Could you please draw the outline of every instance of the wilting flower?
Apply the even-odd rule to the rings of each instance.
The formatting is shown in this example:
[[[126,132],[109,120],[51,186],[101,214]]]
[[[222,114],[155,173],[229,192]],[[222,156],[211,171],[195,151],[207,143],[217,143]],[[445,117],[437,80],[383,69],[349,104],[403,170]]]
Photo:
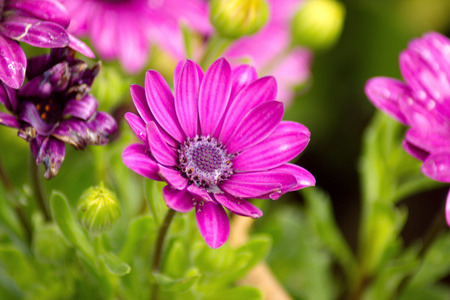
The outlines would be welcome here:
[[[219,247],[227,240],[229,232],[229,220],[223,207],[236,214],[256,218],[262,216],[262,212],[247,200],[251,198],[263,198],[278,199],[282,194],[315,184],[315,179],[308,171],[294,164],[286,163],[301,152],[309,141],[310,133],[306,127],[298,123],[281,120],[284,112],[283,103],[276,100],[277,87],[274,77],[264,77],[257,79],[255,69],[243,64],[232,71],[228,62],[222,58],[213,63],[205,74],[196,63],[189,60],[178,64],[174,77],[174,95],[161,75],[152,69],[146,73],[145,88],[137,85],[131,85],[131,94],[139,116],[127,112],[125,117],[133,131],[142,143],[129,145],[123,152],[123,162],[133,171],[150,179],[167,181],[167,185],[163,189],[163,196],[168,207],[180,212],[187,212],[194,208],[200,233],[211,248]]]
[[[366,94],[375,106],[409,127],[406,133],[403,145],[407,152],[423,162],[421,170],[427,176],[437,181],[450,182],[450,40],[441,34],[434,32],[426,33],[422,38],[414,39],[410,42],[408,48],[400,54],[400,68],[405,82],[391,78],[379,77],[373,78],[368,81],[365,88]],[[446,211],[447,221],[450,225],[450,193]]]
[[[294,89],[295,87],[305,83],[310,77],[310,67],[312,59],[312,54],[309,49],[302,47],[292,47],[291,26],[291,22],[296,12],[300,9],[303,2],[302,0],[269,0],[270,10],[269,22],[258,32],[254,35],[241,38],[232,44],[228,50],[224,54],[227,59],[234,61],[238,61],[249,60],[252,65],[261,73],[269,73],[276,77],[279,85],[279,96],[286,105],[289,105],[295,96]]]
[[[183,36],[180,25],[185,24],[202,33],[208,33],[212,30],[208,21],[207,4],[202,0],[187,0],[182,2],[175,0],[117,0],[113,1],[101,0],[61,0],[68,10],[72,20],[68,30],[78,36],[88,36],[101,57],[106,60],[118,59],[125,70],[131,73],[141,71],[147,62],[150,48],[154,44],[162,47],[177,58],[185,58]]]
[[[23,42],[36,47],[47,48],[54,48],[70,46],[88,56],[92,56],[92,52],[82,43],[67,33],[65,29],[70,24],[70,19],[64,6],[56,0],[42,0],[38,1],[30,0],[0,0],[0,80],[10,87],[17,89],[24,83],[27,62],[25,54],[16,41]]]
[[[0,101],[12,114],[0,113],[0,124],[19,129],[18,135],[30,142],[31,150],[38,164],[43,162],[46,168],[44,176],[48,179],[54,177],[58,172],[65,155],[65,142],[70,144],[77,149],[83,149],[88,145],[102,145],[108,142],[109,137],[116,131],[117,125],[114,119],[106,113],[96,111],[98,103],[96,99],[89,93],[90,87],[100,68],[100,64],[96,64],[90,69],[84,61],[74,58],[75,52],[69,48],[52,49],[51,55],[44,55],[32,58],[28,60],[27,76],[29,80],[20,90],[16,91],[5,85],[0,85]]]

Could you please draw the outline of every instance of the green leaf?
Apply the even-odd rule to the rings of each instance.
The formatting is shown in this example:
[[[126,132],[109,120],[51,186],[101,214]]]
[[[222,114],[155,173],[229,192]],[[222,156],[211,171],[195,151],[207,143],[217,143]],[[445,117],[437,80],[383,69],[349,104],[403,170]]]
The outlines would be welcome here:
[[[215,290],[205,295],[202,299],[207,300],[221,300],[225,299],[240,300],[256,300],[263,299],[263,295],[258,289],[251,287],[243,286],[239,286],[241,287],[236,287],[231,289],[225,290],[218,290],[220,291]]]
[[[162,189],[166,184],[165,182],[161,182],[152,180],[145,180],[145,187],[146,195],[150,210],[150,212],[157,225],[161,224],[162,220],[165,215],[168,208],[167,207],[162,196]]]
[[[51,209],[53,218],[64,236],[68,242],[78,249],[83,255],[85,255],[89,262],[93,266],[95,266],[96,260],[95,256],[94,249],[86,235],[86,234],[75,220],[71,211],[70,210],[67,200],[63,194],[59,192],[53,191],[51,197]]]
[[[186,271],[189,265],[189,259],[187,253],[186,248],[180,240],[175,240],[172,244],[168,250],[167,258],[165,260],[165,267],[164,269],[166,274],[174,278],[182,277]]]
[[[131,267],[126,263],[121,260],[114,254],[110,252],[105,252],[100,255],[100,257],[109,271],[113,274],[121,276],[123,276],[127,274],[131,271]]]
[[[120,256],[121,260],[126,262],[131,263],[135,255],[138,248],[145,248],[139,245],[143,243],[152,243],[156,234],[156,226],[154,221],[152,217],[148,216],[143,216],[131,222],[126,239],[121,251]]]
[[[6,270],[10,276],[14,279],[18,286],[23,290],[29,289],[32,285],[36,283],[36,278],[38,278],[38,273],[31,262],[25,257],[23,253],[12,247],[6,246],[0,248],[0,258],[2,269]]]
[[[180,293],[184,292],[188,290],[197,282],[201,275],[197,270],[192,270],[187,277],[179,279],[174,279],[170,277],[160,273],[154,273],[156,280],[162,289],[168,291]]]

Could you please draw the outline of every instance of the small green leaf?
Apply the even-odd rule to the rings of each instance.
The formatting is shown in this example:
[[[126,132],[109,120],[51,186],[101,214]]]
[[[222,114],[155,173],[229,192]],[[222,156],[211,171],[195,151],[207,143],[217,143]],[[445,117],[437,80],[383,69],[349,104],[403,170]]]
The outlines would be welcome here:
[[[121,260],[126,262],[131,263],[136,252],[138,248],[143,248],[138,246],[145,241],[152,242],[154,238],[156,230],[156,226],[154,221],[152,217],[148,216],[143,216],[131,222],[126,239],[125,243],[121,251],[120,256]]]
[[[174,279],[170,277],[163,274],[158,273],[154,273],[156,280],[162,289],[168,291],[180,293],[188,290],[197,282],[201,275],[197,270],[192,270],[188,276],[184,278],[178,279]]]
[[[2,266],[15,281],[20,288],[24,290],[29,288],[36,283],[36,279],[38,274],[33,265],[24,255],[23,253],[12,247],[4,246],[6,247],[0,247],[0,261]]]
[[[239,286],[241,287],[236,287],[231,289],[225,290],[221,290],[219,291],[215,290],[209,293],[202,299],[207,300],[221,300],[225,299],[242,300],[256,300],[263,299],[262,293],[258,289],[251,287],[243,286]]]
[[[131,267],[126,263],[121,260],[114,254],[110,252],[106,252],[100,255],[100,256],[108,270],[113,274],[121,276],[123,276],[127,274],[131,271]]]
[[[183,244],[180,240],[175,240],[168,251],[167,259],[165,261],[165,273],[170,276],[175,278],[183,276],[183,275],[188,267],[188,258],[186,249]]]

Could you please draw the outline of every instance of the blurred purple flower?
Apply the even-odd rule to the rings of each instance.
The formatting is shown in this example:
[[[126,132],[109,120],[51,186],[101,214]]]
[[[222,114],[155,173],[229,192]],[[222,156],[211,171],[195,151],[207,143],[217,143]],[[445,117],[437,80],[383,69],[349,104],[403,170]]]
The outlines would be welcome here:
[[[312,60],[312,53],[309,49],[302,47],[292,47],[291,22],[295,14],[301,7],[303,0],[269,0],[270,10],[270,15],[268,23],[257,34],[246,37],[242,37],[231,45],[224,55],[228,59],[235,61],[250,60],[250,62],[260,73],[269,73],[276,77],[279,84],[279,90],[278,97],[288,106],[295,96],[294,89],[295,87],[305,83],[310,77],[310,67]]]
[[[70,23],[70,19],[64,6],[56,0],[0,0],[0,80],[8,86],[17,89],[22,86],[25,76],[27,62],[25,54],[16,41],[23,42],[36,47],[47,48],[54,48],[70,46],[88,56],[92,56],[92,52],[82,43],[68,34],[65,30]]]
[[[104,60],[118,59],[126,72],[135,73],[143,69],[147,62],[151,46],[155,44],[162,47],[178,59],[185,58],[183,36],[180,25],[185,23],[201,33],[208,33],[212,30],[208,20],[207,3],[202,0],[187,0],[183,1],[171,0],[117,0],[113,1],[103,0],[61,0],[68,10],[72,19],[69,31],[78,36],[88,35],[94,47]]]
[[[69,48],[51,49],[51,54],[34,57],[28,60],[27,77],[29,81],[18,91],[0,83],[0,101],[12,114],[0,112],[0,124],[19,129],[18,135],[30,142],[31,149],[37,164],[44,163],[46,170],[44,176],[48,179],[54,177],[58,172],[65,155],[65,142],[70,144],[77,149],[83,149],[88,145],[102,145],[107,143],[109,138],[117,129],[117,125],[114,119],[106,113],[96,111],[98,103],[96,99],[89,93],[90,87],[100,68],[100,63],[89,69],[85,62],[74,58],[75,52]]]
[[[436,32],[429,32],[421,38],[414,39],[409,43],[408,48],[400,54],[400,69],[405,82],[391,78],[379,77],[372,78],[366,83],[365,92],[374,105],[409,127],[406,133],[403,145],[407,152],[423,162],[421,170],[427,176],[437,181],[450,182],[450,39]],[[446,213],[447,221],[450,225],[450,193]]]
[[[315,179],[308,171],[296,165],[287,163],[301,152],[309,142],[310,134],[306,127],[298,123],[281,120],[284,112],[283,103],[276,100],[277,86],[274,77],[257,78],[254,68],[243,64],[232,71],[228,62],[223,58],[218,60],[204,73],[197,64],[189,60],[180,62],[175,70],[174,81],[174,96],[162,75],[150,69],[145,76],[145,88],[138,85],[131,85],[131,95],[139,115],[128,113],[124,116],[132,129],[142,143],[129,145],[123,152],[123,163],[137,173],[150,179],[166,181],[168,185],[164,187],[163,194],[166,204],[176,211],[187,212],[195,208],[198,226],[201,234],[208,245],[213,248],[219,247],[227,240],[229,233],[229,220],[223,207],[236,214],[256,218],[262,216],[262,212],[246,200],[253,198],[263,198],[278,199],[282,194],[316,184]]]

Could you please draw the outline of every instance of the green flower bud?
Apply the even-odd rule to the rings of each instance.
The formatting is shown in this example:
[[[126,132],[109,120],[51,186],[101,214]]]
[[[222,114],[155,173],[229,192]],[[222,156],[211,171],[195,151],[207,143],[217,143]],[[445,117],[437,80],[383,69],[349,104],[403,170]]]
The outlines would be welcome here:
[[[255,33],[262,28],[268,19],[269,13],[269,7],[266,0],[212,0],[210,6],[210,20],[217,32],[222,36],[227,38],[236,39],[245,35],[250,35]]]
[[[77,207],[77,215],[83,227],[84,227],[89,231],[95,233],[101,233],[110,229],[115,222],[121,215],[121,211],[119,203],[116,198],[115,194],[104,187],[102,182],[99,187],[92,187],[85,191],[81,197]]]
[[[341,34],[345,13],[345,8],[340,2],[333,0],[308,0],[296,15],[293,20],[292,25],[292,30],[295,44],[309,47],[316,50],[321,50],[331,47],[337,40]]]
[[[65,260],[69,252],[69,246],[65,240],[56,224],[48,223],[50,224],[42,224],[36,228],[35,234],[33,238],[33,242],[32,247],[34,253],[38,261],[45,263],[51,263],[56,264],[60,263]]]

